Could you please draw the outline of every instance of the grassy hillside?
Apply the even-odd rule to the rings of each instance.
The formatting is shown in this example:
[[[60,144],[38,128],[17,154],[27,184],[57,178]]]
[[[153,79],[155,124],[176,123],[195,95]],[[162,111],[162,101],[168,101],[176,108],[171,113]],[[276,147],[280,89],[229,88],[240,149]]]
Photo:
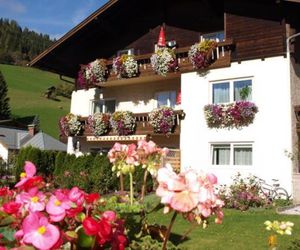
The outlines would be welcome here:
[[[69,112],[70,108],[70,99],[64,98],[59,96],[57,101],[45,98],[42,94],[51,86],[55,86],[62,81],[60,80],[58,75],[32,68],[0,64],[0,69],[4,76],[8,86],[8,95],[10,99],[10,104],[13,116],[24,117],[22,116],[39,115],[41,128],[43,131],[56,138],[59,136],[58,121],[59,118]]]

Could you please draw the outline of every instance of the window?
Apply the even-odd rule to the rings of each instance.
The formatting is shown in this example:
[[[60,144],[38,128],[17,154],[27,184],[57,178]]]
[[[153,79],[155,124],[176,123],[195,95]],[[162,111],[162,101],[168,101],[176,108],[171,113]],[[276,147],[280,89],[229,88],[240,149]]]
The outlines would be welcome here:
[[[230,146],[229,144],[225,144],[223,145],[213,145],[213,165],[229,165],[230,163]]]
[[[238,80],[240,81],[235,81],[233,82],[234,86],[234,101],[247,100],[251,100],[252,98],[252,81],[250,80]]]
[[[130,49],[119,50],[117,53],[117,56],[126,55],[134,55],[134,49],[132,48]]]
[[[166,106],[174,108],[176,103],[176,91],[163,91],[165,92],[160,92],[156,93],[155,98],[157,102],[157,107]]]
[[[245,79],[243,80],[235,80],[223,82],[213,82],[212,85],[212,101],[214,104],[231,102],[244,100],[251,101],[252,99],[252,80],[250,79]]]
[[[213,84],[213,102],[214,104],[219,103],[225,103],[230,101],[230,94],[229,90],[230,84],[229,82],[222,82],[224,83],[219,83]]]
[[[111,99],[112,100],[107,99],[104,99],[100,100],[93,100],[92,103],[92,113],[114,113],[115,111],[116,101]]]
[[[201,38],[207,40],[214,40],[218,42],[223,41],[224,41],[224,31],[219,31],[217,32],[216,32],[204,34],[201,35],[200,39],[201,41]]]
[[[212,144],[211,146],[212,150],[212,165],[234,165],[251,166],[252,164],[252,144],[230,143],[226,144]]]

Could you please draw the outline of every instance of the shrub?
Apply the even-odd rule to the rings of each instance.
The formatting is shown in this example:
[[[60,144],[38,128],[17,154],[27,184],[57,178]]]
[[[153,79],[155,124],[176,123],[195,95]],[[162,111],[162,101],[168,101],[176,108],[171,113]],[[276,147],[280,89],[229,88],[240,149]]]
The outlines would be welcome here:
[[[68,98],[71,98],[72,93],[74,89],[74,85],[69,83],[61,83],[56,86],[56,95],[61,96]]]
[[[220,187],[219,192],[220,197],[225,203],[225,207],[238,209],[244,211],[252,207],[268,207],[271,203],[265,196],[261,195],[260,188],[259,183],[258,185],[257,177],[251,176],[245,177],[247,178],[242,178],[241,174],[237,172],[237,175],[233,179],[233,183],[229,187],[225,185]]]
[[[119,179],[112,171],[112,167],[106,155],[96,155],[94,159],[93,163],[90,167],[89,181],[90,183],[90,192],[100,192],[101,194],[105,194],[119,189]]]

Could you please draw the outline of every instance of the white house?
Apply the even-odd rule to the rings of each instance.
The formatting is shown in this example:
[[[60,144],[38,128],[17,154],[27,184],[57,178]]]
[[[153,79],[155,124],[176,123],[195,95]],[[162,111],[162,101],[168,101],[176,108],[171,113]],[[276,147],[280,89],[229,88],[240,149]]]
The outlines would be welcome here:
[[[300,102],[299,53],[300,49],[298,35],[300,28],[300,4],[293,1],[248,1],[223,0],[199,1],[195,0],[179,1],[162,1],[156,0],[146,4],[139,1],[111,0],[60,39],[51,47],[31,62],[33,66],[53,71],[66,76],[76,77],[80,64],[86,64],[98,58],[108,58],[108,68],[111,73],[112,59],[122,53],[135,54],[139,67],[139,76],[119,80],[112,72],[108,77],[106,82],[88,85],[84,87],[77,85],[77,91],[73,92],[70,112],[83,117],[83,121],[95,112],[112,112],[122,110],[129,110],[136,114],[137,130],[133,136],[118,136],[112,133],[105,136],[95,137],[87,130],[81,135],[68,138],[68,153],[108,150],[117,141],[130,143],[140,138],[149,137],[161,146],[168,146],[180,155],[181,168],[194,168],[216,173],[221,183],[229,183],[232,176],[238,172],[246,175],[250,173],[267,180],[279,179],[281,185],[293,195],[296,202],[300,200],[300,186],[298,142],[298,123],[297,118]],[[233,103],[240,100],[240,96],[236,94],[243,86],[251,90],[247,98],[257,106],[259,110],[252,124],[238,128],[208,128],[203,109],[206,104]],[[175,48],[180,71],[169,73],[165,77],[155,74],[151,68],[150,57],[155,48],[160,28],[163,23],[166,33],[167,45]],[[172,106],[176,111],[176,130],[169,136],[154,133],[148,123],[147,113],[162,105]],[[201,39],[215,39],[218,43],[214,53],[214,62],[204,70],[194,70],[187,56],[189,47]]]

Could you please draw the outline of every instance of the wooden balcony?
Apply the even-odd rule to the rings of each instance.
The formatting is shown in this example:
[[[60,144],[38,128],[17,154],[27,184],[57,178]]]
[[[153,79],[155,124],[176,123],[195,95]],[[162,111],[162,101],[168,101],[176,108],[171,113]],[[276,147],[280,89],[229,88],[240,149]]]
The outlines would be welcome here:
[[[110,131],[107,135],[99,136],[98,137],[93,135],[93,134],[89,129],[87,125],[87,117],[82,117],[81,120],[84,126],[84,132],[82,136],[80,137],[86,137],[88,142],[89,141],[119,141],[117,140],[124,141],[134,141],[143,138],[151,138],[152,135],[160,136],[165,136],[167,135],[154,133],[152,126],[149,124],[149,120],[148,113],[135,113],[134,116],[136,120],[136,131],[134,135],[128,136],[118,136],[118,134],[113,131]],[[174,130],[172,134],[168,135],[169,136],[179,135],[180,133],[180,124],[182,119],[184,119],[185,113],[181,110],[177,110],[173,112],[175,113],[174,125]]]
[[[135,56],[139,66],[139,74],[137,77],[127,78],[118,79],[116,75],[112,73],[108,76],[107,82],[90,86],[91,87],[97,86],[102,87],[106,87],[122,85],[134,84],[146,82],[151,81],[157,81],[167,79],[179,78],[182,72],[183,73],[195,71],[188,57],[190,47],[186,47],[175,49],[178,61],[179,71],[173,72],[168,73],[166,77],[158,75],[153,71],[150,60],[152,53],[150,54],[139,55]],[[233,40],[229,39],[218,43],[216,48],[213,53],[213,57],[215,60],[209,67],[201,71],[206,71],[212,69],[227,67],[229,67],[231,62],[231,52],[233,45]],[[108,60],[108,68],[111,73],[112,71],[112,60]]]

